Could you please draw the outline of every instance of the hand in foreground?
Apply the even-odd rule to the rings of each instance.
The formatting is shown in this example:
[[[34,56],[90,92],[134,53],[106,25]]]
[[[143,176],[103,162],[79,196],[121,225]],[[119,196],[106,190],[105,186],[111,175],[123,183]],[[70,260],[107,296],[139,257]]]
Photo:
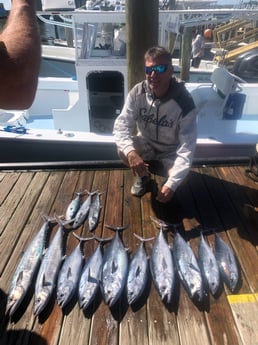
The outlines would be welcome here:
[[[163,185],[160,191],[159,190],[156,198],[156,200],[162,203],[165,203],[171,200],[174,194],[174,191],[168,187],[164,185]]]
[[[136,175],[136,174],[141,177],[145,176],[149,176],[149,174],[150,174],[148,169],[149,165],[143,161],[141,157],[138,155],[136,151],[131,151],[127,156],[128,161],[129,165],[132,170],[134,175]]]

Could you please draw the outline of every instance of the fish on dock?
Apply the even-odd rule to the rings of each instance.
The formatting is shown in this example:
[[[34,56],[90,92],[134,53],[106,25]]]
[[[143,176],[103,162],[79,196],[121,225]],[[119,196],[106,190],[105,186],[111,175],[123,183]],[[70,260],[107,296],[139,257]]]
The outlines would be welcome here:
[[[34,278],[38,270],[46,246],[47,236],[53,225],[54,218],[46,216],[43,216],[44,222],[42,226],[25,251],[19,263],[13,276],[8,294],[7,300],[6,313],[12,316],[16,311],[26,296]]]
[[[34,315],[37,316],[44,310],[48,303],[54,291],[59,271],[64,258],[67,234],[69,230],[64,227],[71,222],[69,221],[62,222],[57,216],[56,218],[59,225],[57,230],[52,240],[43,257],[37,277],[35,286],[34,303]]]
[[[158,221],[159,229],[159,233],[154,242],[151,253],[150,260],[150,269],[154,285],[158,293],[163,301],[167,303],[171,303],[174,290],[175,282],[175,269],[171,249],[165,237],[164,232],[168,227],[162,222]],[[154,218],[150,218],[155,222],[157,222]]]
[[[217,261],[214,253],[211,248],[205,240],[202,232],[201,230],[200,237],[200,241],[198,247],[198,261],[199,265],[203,278],[204,283],[205,285],[214,297],[217,293],[219,289],[220,285],[220,273]]]
[[[125,230],[128,226],[122,227],[113,227],[108,225],[104,225],[108,228],[116,232],[114,237],[111,242],[105,250],[103,257],[103,262],[101,270],[101,280],[100,285],[103,298],[105,303],[111,308],[117,301],[121,295],[124,289],[126,283],[128,270],[128,256],[124,246],[119,236],[119,232]]]
[[[86,310],[90,305],[93,301],[99,290],[100,284],[100,280],[101,270],[103,258],[103,245],[107,242],[113,238],[102,239],[95,236],[96,237],[91,237],[99,242],[99,243],[93,254],[89,258],[85,263],[82,269],[81,277],[79,281],[78,294],[79,305],[81,309]]]
[[[65,257],[63,264],[59,272],[57,282],[57,303],[61,308],[65,308],[71,300],[77,291],[82,269],[84,263],[84,259],[83,246],[86,241],[94,239],[94,237],[84,238],[80,237],[74,233],[72,234],[80,241],[77,245],[69,255]]]
[[[95,198],[90,205],[89,213],[88,217],[89,231],[94,231],[97,226],[100,214],[101,209],[102,207],[100,201],[100,195],[104,194],[100,192],[96,192],[96,196]]]
[[[173,255],[178,274],[181,281],[190,298],[199,302],[203,301],[204,293],[203,282],[201,272],[197,260],[193,251],[189,244],[183,238],[177,230],[174,236],[173,251]]]
[[[65,219],[67,220],[71,220],[73,219],[80,208],[81,204],[82,196],[86,194],[86,191],[81,191],[83,192],[76,192],[76,197],[72,200],[68,206],[66,211],[66,215]]]
[[[72,229],[76,229],[82,225],[87,218],[89,214],[90,206],[92,202],[92,198],[96,193],[96,191],[92,192],[85,191],[88,193],[88,197],[86,199],[81,205],[74,218],[72,227],[74,228]]]
[[[149,267],[148,259],[145,248],[145,242],[149,241],[154,239],[156,237],[147,238],[145,239],[138,235],[134,234],[136,238],[138,238],[141,242],[139,247],[133,255],[130,261],[129,265],[127,281],[126,285],[127,297],[128,304],[130,305],[134,303],[139,300],[143,293],[147,284],[148,279]]]
[[[218,263],[219,269],[223,280],[231,292],[235,292],[236,289],[240,281],[240,274],[238,264],[234,253],[230,246],[216,233],[215,234],[215,256]]]

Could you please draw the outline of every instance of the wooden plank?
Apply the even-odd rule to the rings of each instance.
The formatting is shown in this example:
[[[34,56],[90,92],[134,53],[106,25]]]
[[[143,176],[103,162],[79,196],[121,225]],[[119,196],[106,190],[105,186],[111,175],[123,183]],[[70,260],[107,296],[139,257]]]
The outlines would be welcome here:
[[[63,321],[64,316],[61,309],[56,302],[56,296],[54,295],[52,299],[52,306],[50,302],[50,307],[37,318],[37,321],[42,325],[39,332],[36,333],[40,334],[46,340],[48,345],[54,345],[58,344],[60,335],[61,328]],[[61,185],[56,196],[55,203],[53,207],[52,213],[55,213],[59,215],[65,214],[68,205],[74,192],[75,187],[78,183],[78,174],[73,171],[68,171],[65,175]],[[91,188],[93,173],[92,171],[86,171],[84,177],[85,188],[90,190]],[[67,243],[67,254],[69,254],[74,246],[78,243],[75,238],[70,234]],[[34,328],[35,332],[38,328]]]
[[[227,232],[238,259],[241,264],[241,268],[245,273],[245,277],[248,270],[253,273],[253,258],[256,254],[250,245],[250,242],[245,241],[243,242],[239,236],[241,232],[241,222],[239,219],[239,214],[242,208],[238,208],[238,212],[237,214],[232,206],[232,201],[234,203],[244,199],[244,195],[241,195],[241,186],[230,183],[230,179],[235,175],[232,170],[221,168],[223,169],[218,168],[221,174],[222,182],[217,179],[215,179],[213,183],[207,181],[210,177],[205,177],[207,185],[209,186],[210,194],[213,196],[214,200],[217,200],[216,205],[217,211],[224,224],[238,225],[238,228],[234,227],[230,229]],[[249,313],[250,306],[247,304],[241,304],[241,313],[236,318],[236,311],[230,304],[229,307],[231,308],[238,332],[242,342],[245,343],[246,334],[244,336],[244,330],[243,323],[239,322],[241,315],[245,315]],[[223,186],[223,190],[227,190],[233,191],[236,187],[242,198],[236,195],[232,195],[232,200],[226,195],[228,194],[222,192],[222,184]],[[242,285],[240,291],[244,294],[250,292],[250,287],[243,276]],[[223,203],[216,197],[218,196],[223,197]],[[215,170],[211,170],[213,176]],[[254,277],[256,275],[254,269]],[[226,305],[225,300],[223,306]],[[249,338],[247,336],[247,344]],[[206,170],[206,174],[208,169],[201,169]],[[234,328],[231,325],[230,329]],[[225,172],[227,176],[225,179]],[[227,212],[224,212],[226,208]],[[257,279],[253,280],[257,282]],[[221,295],[220,300],[221,302]]]
[[[133,307],[127,307],[124,295],[114,308],[108,308],[101,299],[86,313],[80,311],[76,298],[64,312],[59,308],[54,299],[45,314],[38,318],[33,316],[33,298],[29,299],[24,308],[14,320],[6,320],[3,315],[4,308],[0,308],[0,345],[20,344],[25,345],[64,345],[74,343],[79,345],[94,344],[131,345],[140,343],[152,345],[170,343],[177,345],[199,344],[201,338],[202,345],[221,344],[248,345],[257,345],[258,331],[256,314],[258,309],[257,286],[258,282],[256,262],[257,258],[256,240],[257,224],[257,184],[243,175],[244,167],[204,167],[192,169],[188,183],[177,190],[175,197],[171,202],[165,205],[156,202],[154,194],[148,193],[142,198],[131,197],[130,190],[134,178],[129,169],[101,170],[11,173],[0,173],[0,185],[6,183],[10,188],[10,193],[5,187],[0,194],[0,199],[5,210],[9,206],[9,222],[0,236],[0,244],[3,251],[9,245],[10,258],[6,265],[2,265],[0,306],[5,307],[7,289],[21,253],[44,222],[39,214],[64,214],[67,206],[74,196],[74,192],[86,189],[92,191],[97,189],[104,192],[101,197],[103,207],[99,223],[94,233],[101,237],[114,236],[113,232],[105,228],[104,224],[119,226],[129,224],[129,228],[122,233],[124,245],[132,252],[138,247],[140,241],[133,236],[134,231],[144,237],[157,236],[157,230],[150,220],[150,215],[174,223],[181,223],[185,229],[185,235],[196,254],[199,239],[198,231],[192,230],[199,225],[220,230],[220,236],[233,247],[240,262],[243,275],[243,281],[239,292],[233,295],[225,288],[217,298],[209,297],[204,306],[194,305],[180,284],[180,295],[175,296],[171,305],[163,304],[152,283],[146,298]],[[89,257],[98,244],[94,240],[85,244],[85,256]],[[77,245],[77,241],[70,233],[67,244],[67,255]],[[83,236],[90,236],[87,222],[76,231]],[[214,234],[205,234],[209,244],[214,248]],[[154,176],[159,186],[164,179],[159,176]],[[145,244],[149,255],[153,241]],[[173,245],[173,238],[169,232],[168,237],[169,243]],[[17,238],[13,242],[11,236]]]
[[[202,176],[198,170],[193,170],[189,179],[189,183],[182,188],[178,196],[182,204],[186,205],[188,212],[190,212],[190,216],[184,219],[184,224],[186,231],[200,224],[202,227],[221,228],[221,224],[216,212],[216,207],[217,203],[215,195],[209,192],[207,189]],[[209,330],[209,336],[215,345],[216,344],[241,344],[239,340],[238,335],[234,326],[234,321],[231,310],[227,302],[225,294],[222,293],[217,300],[211,297],[206,301],[206,305],[204,309],[207,327]],[[213,245],[213,235],[208,236],[210,244]],[[199,235],[193,232],[193,236]],[[189,196],[193,196],[192,201]],[[215,183],[212,179],[211,183]],[[213,195],[213,199],[209,196]]]
[[[103,301],[102,301],[98,308],[95,312],[92,318],[92,327],[90,340],[89,344],[105,344],[116,345],[119,341],[118,337],[119,323],[119,302],[115,307],[111,309],[106,306]],[[121,208],[123,204],[123,171],[115,170],[111,170],[109,177],[109,183],[107,193],[105,212],[104,220],[104,224],[115,226],[121,226],[123,222],[122,216],[123,212]],[[114,233],[110,230],[103,228],[103,238],[107,237],[114,236]]]
[[[51,206],[54,200],[55,196],[54,190],[58,190],[58,189],[63,178],[63,173],[57,172],[59,173],[52,173],[50,176],[49,173],[45,173],[46,180],[41,177],[42,173],[38,175],[40,180],[41,181],[45,180],[44,187],[38,197],[38,201],[36,202],[30,217],[24,229],[20,228],[20,236],[16,246],[13,252],[13,254],[6,267],[1,281],[6,283],[5,290],[7,294],[9,287],[10,280],[18,263],[19,257],[16,253],[21,253],[22,245],[25,249],[44,222],[40,215],[41,214],[49,214]],[[11,329],[16,334],[17,330],[24,330],[24,335],[31,331],[31,337],[27,337],[23,340],[22,344],[30,344],[31,338],[33,338],[34,333],[32,331],[35,320],[33,313],[33,298],[30,299],[23,306],[20,312],[15,317],[13,321],[15,323],[8,325],[7,330],[10,334]],[[37,340],[41,339],[40,336],[34,338]],[[32,188],[31,190],[37,191]]]
[[[0,175],[0,205],[2,205],[5,199],[8,195],[17,181],[20,176],[20,173],[18,172],[11,173],[5,172],[6,173],[1,172]]]
[[[15,245],[15,251],[14,249],[3,274],[3,280],[9,285],[12,275],[15,269],[17,260],[19,260],[21,254],[27,247],[31,241],[43,224],[42,214],[48,215],[52,204],[54,199],[54,195],[52,192],[54,187],[57,188],[59,187],[60,181],[64,176],[61,174],[52,174],[48,179],[48,175],[45,176],[47,180],[42,191],[39,196],[38,200],[35,205],[27,222],[23,229],[20,229],[21,233],[19,237],[19,241]],[[47,194],[47,190],[51,190],[51,194]],[[40,179],[43,180],[41,175]],[[51,196],[51,199],[48,197]],[[19,254],[17,257],[17,253]]]
[[[254,226],[257,228],[258,224],[257,220],[253,225],[249,223],[249,219],[246,219],[244,215],[243,209],[246,198],[245,192],[246,188],[245,186],[237,184],[237,180],[235,178],[236,174],[230,169],[230,173],[225,175],[225,170],[221,169],[218,169],[220,176],[225,179],[226,176],[227,182],[223,182],[226,190],[231,199],[232,204],[236,210],[235,215],[232,210],[233,217],[235,220],[238,216],[242,220],[241,224],[240,221],[236,230],[228,232],[228,236],[230,237],[232,245],[239,261],[242,269],[244,273],[250,287],[246,290],[241,289],[241,293],[256,291],[258,290],[258,268],[255,262],[258,258],[258,254],[256,249],[252,243],[249,233],[245,230],[247,225],[248,228]],[[242,241],[244,237],[245,241]]]
[[[12,193],[8,197],[1,210],[5,216],[0,220],[2,226],[5,226],[5,232],[8,232],[8,236],[4,238],[0,237],[0,253],[1,257],[0,268],[1,273],[13,251],[13,249],[19,239],[19,233],[21,229],[23,229],[27,222],[33,207],[37,199],[40,194],[48,176],[47,173],[37,174],[34,179],[34,174],[30,173],[26,173],[21,176]]]
[[[182,344],[199,344],[201,338],[204,345],[205,344],[210,344],[210,337],[206,322],[204,313],[205,307],[205,303],[198,303],[191,300],[187,293],[180,283],[180,296],[177,317],[180,340]],[[190,187],[191,183],[196,184],[195,177],[193,174],[189,177],[189,182],[179,187],[176,193],[176,197],[180,200],[181,196],[185,202],[181,203],[183,208],[186,203],[186,209],[190,209],[192,214],[196,217],[187,217],[182,219],[185,232],[182,235],[189,244],[196,256],[197,254],[197,248],[199,241],[199,237],[194,236],[191,234],[195,234],[194,227],[198,225],[198,215],[196,212],[196,201],[194,198],[194,193],[191,193]],[[203,198],[201,195],[198,199],[198,203]]]
[[[49,305],[43,313],[43,314],[36,318],[35,318],[33,314],[34,302],[33,298],[27,311],[28,319],[30,315],[33,322],[32,331],[40,336],[46,343],[50,344],[54,344],[58,338],[61,327],[62,321],[62,316],[55,307],[55,297],[53,295]],[[47,187],[44,191],[44,195],[45,207],[47,207],[48,214],[52,216],[56,213],[59,215],[62,213],[59,207],[57,206],[60,201],[58,197],[57,197],[60,189],[60,187],[62,191],[63,186],[68,183],[69,176],[63,171],[58,171],[60,172],[51,173],[51,183],[47,184]],[[50,238],[50,242],[54,235],[58,226],[57,224],[52,232]],[[51,320],[51,317],[53,317],[55,321]]]
[[[246,232],[250,235],[250,240],[258,251],[258,234],[257,230],[258,222],[257,214],[258,210],[257,206],[258,204],[258,195],[257,191],[258,187],[258,183],[254,181],[245,175],[245,171],[246,167],[244,166],[235,167],[236,172],[235,177],[240,185],[241,186],[245,186],[245,190],[246,198],[243,202],[243,206],[241,210],[243,217],[243,225],[245,226]]]
[[[81,311],[78,304],[76,298],[72,306],[64,312],[64,320],[62,326],[62,331],[60,335],[59,344],[66,343],[86,344],[89,342],[92,322],[91,318],[86,318],[82,310]],[[92,171],[89,176],[89,172],[81,172],[79,180],[76,186],[76,190],[81,191],[85,189],[91,192],[102,188],[103,187],[100,183],[104,183],[104,176],[108,174],[99,172],[94,172]],[[85,253],[87,258],[93,253],[94,247],[94,241],[90,241],[84,244],[84,248],[86,247]],[[84,237],[89,237],[90,235],[88,231],[88,222],[86,221],[82,227],[76,232],[80,235]],[[70,251],[77,245],[78,241],[71,235],[69,238],[69,243]],[[80,326],[78,329],[78,324]]]
[[[147,301],[148,325],[148,330],[149,344],[157,345],[166,344],[169,342],[172,344],[180,344],[179,339],[177,326],[176,311],[176,304],[174,301],[170,304],[164,304],[161,299],[154,287],[153,283],[152,285],[149,297]],[[155,200],[155,194],[148,193],[142,198],[143,220],[143,231],[145,237],[157,236],[159,231],[153,223],[150,218],[150,216],[155,217],[162,218],[162,205]]]
[[[129,224],[128,231],[124,231],[123,238],[125,246],[128,248],[130,254],[133,255],[135,251],[140,244],[140,241],[133,235],[135,233],[143,237],[142,228],[142,217],[141,202],[140,198],[133,197],[130,192],[131,186],[134,182],[134,178],[130,170],[124,170],[124,203],[123,220],[124,224]],[[131,306],[126,305],[126,312],[120,324],[119,340],[119,344],[123,344],[127,345],[132,344],[149,344],[148,335],[148,326],[147,319],[148,321],[146,306],[144,297],[142,302]],[[147,247],[149,244],[146,244]]]
[[[236,324],[237,324],[242,342],[245,345],[258,345],[258,320],[256,316],[258,313],[258,304],[256,299],[253,294],[239,294],[237,295],[232,295],[228,296],[228,300],[230,305],[232,309]]]
[[[4,215],[5,216],[0,218],[0,234],[4,231],[8,223],[12,217],[15,210],[23,197],[27,187],[32,179],[34,175],[33,173],[24,173],[19,175],[18,180],[16,180],[18,176],[11,176],[14,178],[9,179],[7,186],[8,186],[10,187],[10,191],[12,191],[5,199],[2,203],[1,206],[0,211],[2,215]]]
[[[80,309],[78,304],[74,305],[72,311],[68,314],[64,314],[64,317],[60,337],[58,340],[58,344],[62,345],[63,344],[88,344],[90,336],[91,326],[91,319],[87,319],[83,313]]]

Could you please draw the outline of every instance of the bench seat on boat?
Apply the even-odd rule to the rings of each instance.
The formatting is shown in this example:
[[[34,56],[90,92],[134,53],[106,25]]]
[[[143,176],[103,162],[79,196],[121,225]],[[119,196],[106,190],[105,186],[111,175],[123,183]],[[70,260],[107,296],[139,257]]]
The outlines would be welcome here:
[[[211,115],[211,117],[218,116],[222,118],[224,108],[226,104],[230,94],[236,90],[237,84],[235,77],[223,67],[217,67],[213,72],[211,76],[211,84],[209,83],[199,84],[195,89],[190,92],[194,100],[197,110],[199,116],[206,116]]]

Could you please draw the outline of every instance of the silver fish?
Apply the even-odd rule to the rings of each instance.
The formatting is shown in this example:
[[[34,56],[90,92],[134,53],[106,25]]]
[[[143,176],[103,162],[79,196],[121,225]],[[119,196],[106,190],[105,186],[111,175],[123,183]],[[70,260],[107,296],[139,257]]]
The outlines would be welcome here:
[[[103,298],[106,304],[110,307],[114,305],[117,301],[121,295],[125,286],[127,277],[128,267],[128,257],[126,251],[122,242],[119,236],[119,231],[126,229],[128,227],[113,227],[105,225],[106,227],[117,232],[109,245],[104,252],[102,268],[101,269],[101,283],[100,285],[102,293]]]
[[[172,255],[171,250],[165,237],[163,232],[164,228],[162,223],[160,223],[160,227],[159,234],[156,238],[153,245],[150,258],[150,269],[154,285],[161,298],[165,302],[170,303],[172,298],[173,293],[175,284],[175,275],[174,264]]]
[[[205,282],[210,291],[212,295],[216,295],[220,286],[220,274],[218,265],[214,254],[211,248],[207,243],[204,238],[202,232],[201,232],[200,236],[200,240],[198,248],[198,260],[200,269]]]
[[[80,225],[81,226],[88,216],[90,208],[90,206],[92,202],[92,199],[93,195],[97,192],[93,191],[95,192],[87,192],[88,194],[88,196],[84,202],[83,202],[75,216],[73,224],[73,229],[77,229]]]
[[[86,238],[82,238],[73,233],[73,234],[79,241],[78,245],[74,248],[70,255],[66,256],[62,266],[59,272],[57,282],[57,302],[60,307],[63,308],[69,303],[75,294],[77,290],[80,277],[84,261],[83,246],[85,241],[91,240],[95,237]]]
[[[58,217],[57,220],[59,224],[58,229],[49,246],[44,256],[37,276],[35,288],[34,301],[34,312],[35,316],[39,315],[45,308],[53,293],[55,287],[58,274],[60,268],[63,260],[64,259],[66,234],[67,231],[64,226],[69,223],[67,222],[62,223]]]
[[[28,291],[32,283],[34,277],[39,267],[44,251],[46,247],[46,241],[47,235],[51,228],[53,218],[45,216],[43,216],[45,220],[44,223],[39,231],[33,239],[25,251],[17,267],[12,280],[9,291],[7,301],[6,314],[13,315],[18,308],[22,302]]]
[[[89,258],[86,262],[83,268],[79,283],[78,295],[79,299],[79,306],[85,311],[90,305],[99,291],[100,281],[100,276],[102,264],[103,256],[102,251],[104,243],[111,240],[111,238],[103,239],[97,237],[93,237],[100,242],[93,254]]]
[[[100,195],[104,193],[97,192],[97,194],[90,206],[88,220],[89,227],[89,231],[91,231],[95,230],[96,226],[97,226],[100,214],[101,208],[100,199]]]
[[[199,302],[201,302],[203,298],[204,292],[203,287],[203,283],[200,269],[193,251],[190,246],[177,231],[174,236],[173,253],[175,264],[181,281],[186,290],[191,298]]]
[[[75,192],[76,196],[70,203],[67,208],[66,213],[66,220],[72,220],[75,216],[79,209],[81,205],[81,200],[82,196],[86,194],[86,192],[84,191],[82,192]]]
[[[223,280],[232,293],[233,293],[238,285],[240,277],[239,268],[233,251],[225,241],[221,239],[219,235],[215,233],[215,255],[220,271]]]
[[[126,287],[127,295],[127,300],[129,305],[137,301],[141,296],[145,289],[148,280],[148,276],[149,268],[147,255],[145,249],[145,242],[154,239],[154,237],[146,239],[141,237],[136,234],[134,234],[141,242],[139,247],[134,254],[129,264],[128,274]]]

